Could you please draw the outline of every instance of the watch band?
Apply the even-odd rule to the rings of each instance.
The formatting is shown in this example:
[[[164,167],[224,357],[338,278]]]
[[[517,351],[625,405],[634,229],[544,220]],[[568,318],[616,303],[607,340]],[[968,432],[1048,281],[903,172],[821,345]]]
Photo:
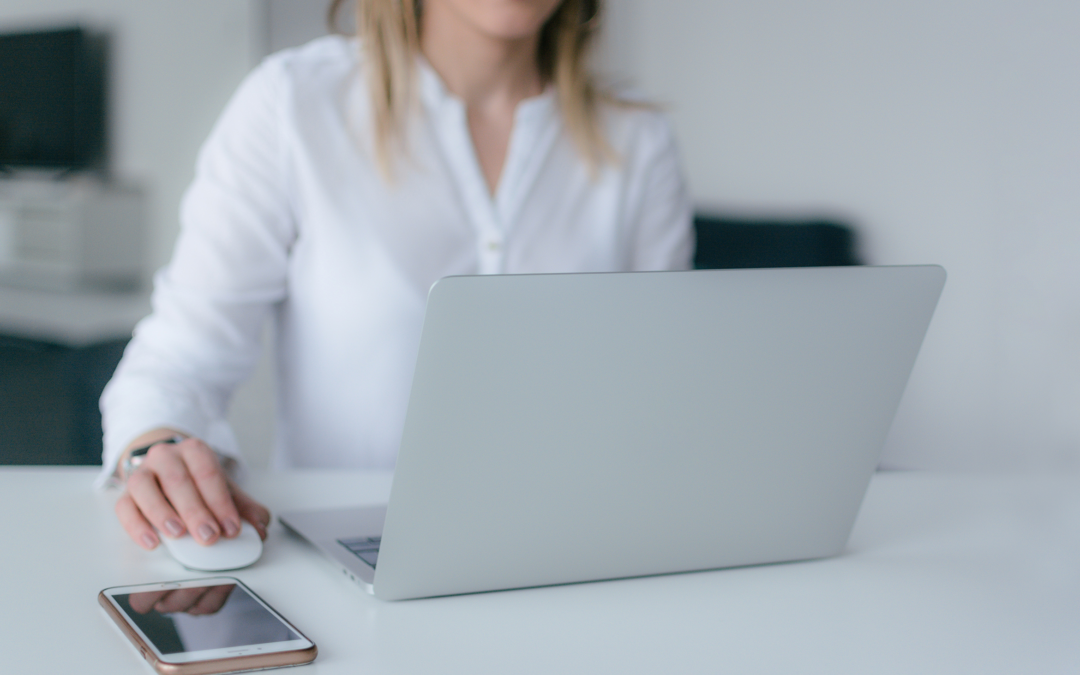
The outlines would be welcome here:
[[[144,461],[147,454],[152,447],[159,444],[175,444],[187,439],[179,434],[170,438],[162,439],[141,447],[135,449],[126,454],[121,466],[122,470],[122,477],[125,481]]]

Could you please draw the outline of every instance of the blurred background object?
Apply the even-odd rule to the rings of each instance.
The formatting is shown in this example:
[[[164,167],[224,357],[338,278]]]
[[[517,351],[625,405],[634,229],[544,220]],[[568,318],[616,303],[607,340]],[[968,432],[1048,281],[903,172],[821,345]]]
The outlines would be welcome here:
[[[0,216],[0,462],[16,464],[100,464],[101,421],[96,402],[119,359],[136,320],[147,311],[143,282],[146,224],[142,191],[130,183],[119,183],[110,176],[108,107],[110,55],[108,33],[71,25],[0,32]]]
[[[0,62],[5,65],[0,71],[0,165],[9,170],[40,168],[64,171],[106,170],[106,75],[108,64],[108,43],[105,35],[92,33],[78,26],[53,29],[0,34]]]
[[[144,264],[142,196],[138,189],[112,181],[109,176],[107,114],[109,54],[107,34],[76,26],[0,33],[0,177],[0,284],[67,292],[85,289],[133,290],[139,287]]]
[[[855,233],[851,226],[834,219],[818,218],[795,220],[772,217],[750,217],[700,213],[695,216],[696,249],[693,263],[696,269],[724,269],[792,267],[846,266],[859,264],[856,249]]]
[[[0,287],[0,464],[101,464],[101,420],[97,400],[117,364],[135,323],[150,310],[146,294],[89,291],[45,292],[34,289]]]

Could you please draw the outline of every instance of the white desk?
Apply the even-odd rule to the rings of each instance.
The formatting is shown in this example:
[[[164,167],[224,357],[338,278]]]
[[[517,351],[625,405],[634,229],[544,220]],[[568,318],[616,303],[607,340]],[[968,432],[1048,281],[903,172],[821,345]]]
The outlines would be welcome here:
[[[320,658],[301,672],[316,675],[347,673],[720,673],[1080,673],[1080,477],[974,477],[884,473],[875,478],[845,556],[824,561],[385,604],[363,593],[314,551],[274,524],[261,562],[236,574],[319,643]],[[160,552],[145,553],[127,540],[111,514],[115,494],[91,490],[92,469],[0,469],[0,584],[0,673],[152,673],[106,620],[96,605],[96,592],[107,586],[195,577]],[[389,495],[389,474],[301,473],[255,476],[248,487],[275,510],[381,502]],[[654,545],[644,532],[641,546]]]

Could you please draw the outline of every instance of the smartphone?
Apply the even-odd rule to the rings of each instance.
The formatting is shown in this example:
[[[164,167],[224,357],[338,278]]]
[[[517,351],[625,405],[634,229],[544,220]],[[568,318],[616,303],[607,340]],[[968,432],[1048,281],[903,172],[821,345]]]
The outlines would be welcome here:
[[[205,675],[299,665],[313,661],[318,653],[316,645],[240,581],[231,577],[214,577],[203,579],[107,588],[99,593],[99,603],[154,669],[163,675]]]

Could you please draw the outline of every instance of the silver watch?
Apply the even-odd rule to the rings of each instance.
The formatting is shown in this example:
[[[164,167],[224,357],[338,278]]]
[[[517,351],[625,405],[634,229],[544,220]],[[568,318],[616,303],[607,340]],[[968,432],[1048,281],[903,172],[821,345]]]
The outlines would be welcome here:
[[[122,478],[126,480],[145,460],[147,454],[152,447],[159,444],[174,444],[182,442],[186,437],[179,435],[174,435],[173,437],[155,441],[145,446],[134,449],[127,454],[122,463]]]

